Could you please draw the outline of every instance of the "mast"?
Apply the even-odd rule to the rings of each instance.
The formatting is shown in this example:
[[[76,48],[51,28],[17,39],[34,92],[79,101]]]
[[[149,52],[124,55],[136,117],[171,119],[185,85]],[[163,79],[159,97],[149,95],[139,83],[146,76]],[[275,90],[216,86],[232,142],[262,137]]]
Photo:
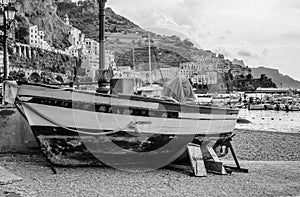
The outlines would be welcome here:
[[[133,63],[134,78],[134,83],[135,89],[137,85],[136,78],[136,73],[135,58],[135,51],[134,46],[132,49]]]
[[[149,81],[151,87],[152,84],[152,77],[151,62],[151,51],[150,38],[150,34],[148,34],[148,48],[149,52],[148,50],[149,54],[149,72],[150,76],[149,74]]]

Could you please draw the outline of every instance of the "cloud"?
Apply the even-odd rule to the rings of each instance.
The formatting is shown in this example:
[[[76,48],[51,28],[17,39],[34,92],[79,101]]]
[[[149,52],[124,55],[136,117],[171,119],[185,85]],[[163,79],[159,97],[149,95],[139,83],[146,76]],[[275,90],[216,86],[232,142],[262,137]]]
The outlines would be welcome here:
[[[280,68],[279,60],[286,62],[288,61],[289,66],[285,65],[283,69],[288,67],[293,74],[294,70],[290,68],[300,62],[294,52],[300,53],[299,49],[300,45],[300,28],[299,24],[300,12],[300,0],[294,0],[216,0],[133,0],[109,0],[107,4],[113,8],[117,13],[126,17],[146,29],[148,27],[157,28],[163,28],[171,30],[165,32],[178,32],[193,41],[204,49],[208,49],[232,58],[243,58],[253,66],[260,64],[278,65]]]
[[[239,56],[244,57],[258,57],[256,55],[245,49],[243,49],[237,52],[238,57]]]
[[[282,33],[278,35],[278,40],[279,38],[282,42],[294,44],[300,44],[300,29],[298,30],[291,31],[284,33]]]
[[[264,48],[262,49],[254,46],[248,45],[247,45],[243,47],[236,52],[236,56],[240,57],[241,58],[250,58],[261,59],[266,58],[270,50],[268,48]]]

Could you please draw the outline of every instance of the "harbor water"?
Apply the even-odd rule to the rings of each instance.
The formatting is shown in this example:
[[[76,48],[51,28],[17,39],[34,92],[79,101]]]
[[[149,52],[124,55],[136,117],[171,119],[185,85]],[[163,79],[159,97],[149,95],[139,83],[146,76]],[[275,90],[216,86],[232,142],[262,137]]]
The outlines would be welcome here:
[[[300,133],[300,111],[292,112],[279,111],[271,110],[255,110],[241,109],[239,114],[239,118],[248,120],[252,123],[244,124],[237,124],[236,127],[238,129],[242,129],[260,131],[285,132],[283,133]]]

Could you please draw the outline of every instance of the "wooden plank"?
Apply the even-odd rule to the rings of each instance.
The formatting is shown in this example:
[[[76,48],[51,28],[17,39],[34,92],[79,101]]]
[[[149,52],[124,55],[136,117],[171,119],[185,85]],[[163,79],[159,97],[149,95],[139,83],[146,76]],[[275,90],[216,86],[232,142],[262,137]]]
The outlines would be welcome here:
[[[195,176],[199,177],[203,177],[207,176],[207,174],[205,166],[202,155],[201,150],[199,145],[190,143],[190,144],[187,145],[188,154],[190,159],[191,165],[192,163],[192,168]]]
[[[171,164],[170,163],[167,167],[176,169],[185,171],[191,173],[192,169],[193,170],[191,166],[185,165]]]
[[[227,173],[223,165],[223,162],[219,161],[209,160],[205,160],[204,162],[206,170],[209,172],[215,173],[217,174],[226,175]]]
[[[205,159],[204,164],[205,162],[205,166],[207,170],[207,171],[219,174],[226,175],[227,173],[223,165],[223,163],[218,157],[213,148],[212,148],[215,143],[216,142],[211,140],[207,141],[204,141],[201,146],[202,155],[203,154],[207,155],[205,156],[211,159]]]

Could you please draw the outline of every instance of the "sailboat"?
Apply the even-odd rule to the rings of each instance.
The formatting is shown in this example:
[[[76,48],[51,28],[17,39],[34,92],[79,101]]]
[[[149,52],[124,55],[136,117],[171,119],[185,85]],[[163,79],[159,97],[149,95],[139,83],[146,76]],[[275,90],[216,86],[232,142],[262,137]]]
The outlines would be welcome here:
[[[192,89],[187,83],[183,84],[179,77],[165,87],[169,95],[179,99],[154,98],[135,95],[121,94],[111,94],[105,93],[105,85],[100,86],[99,91],[94,93],[67,88],[65,89],[49,85],[29,83],[25,84],[8,81],[4,82],[3,99],[5,103],[14,103],[22,115],[26,118],[41,149],[48,161],[57,166],[81,166],[102,164],[114,167],[124,167],[159,168],[167,165],[179,158],[186,150],[186,145],[191,142],[200,143],[206,138],[220,139],[230,136],[235,127],[239,110],[227,108],[204,106],[189,101],[190,92],[185,90]],[[99,44],[103,47],[104,37],[104,5],[101,4],[100,9],[102,35]],[[104,49],[100,55],[104,57]]]

